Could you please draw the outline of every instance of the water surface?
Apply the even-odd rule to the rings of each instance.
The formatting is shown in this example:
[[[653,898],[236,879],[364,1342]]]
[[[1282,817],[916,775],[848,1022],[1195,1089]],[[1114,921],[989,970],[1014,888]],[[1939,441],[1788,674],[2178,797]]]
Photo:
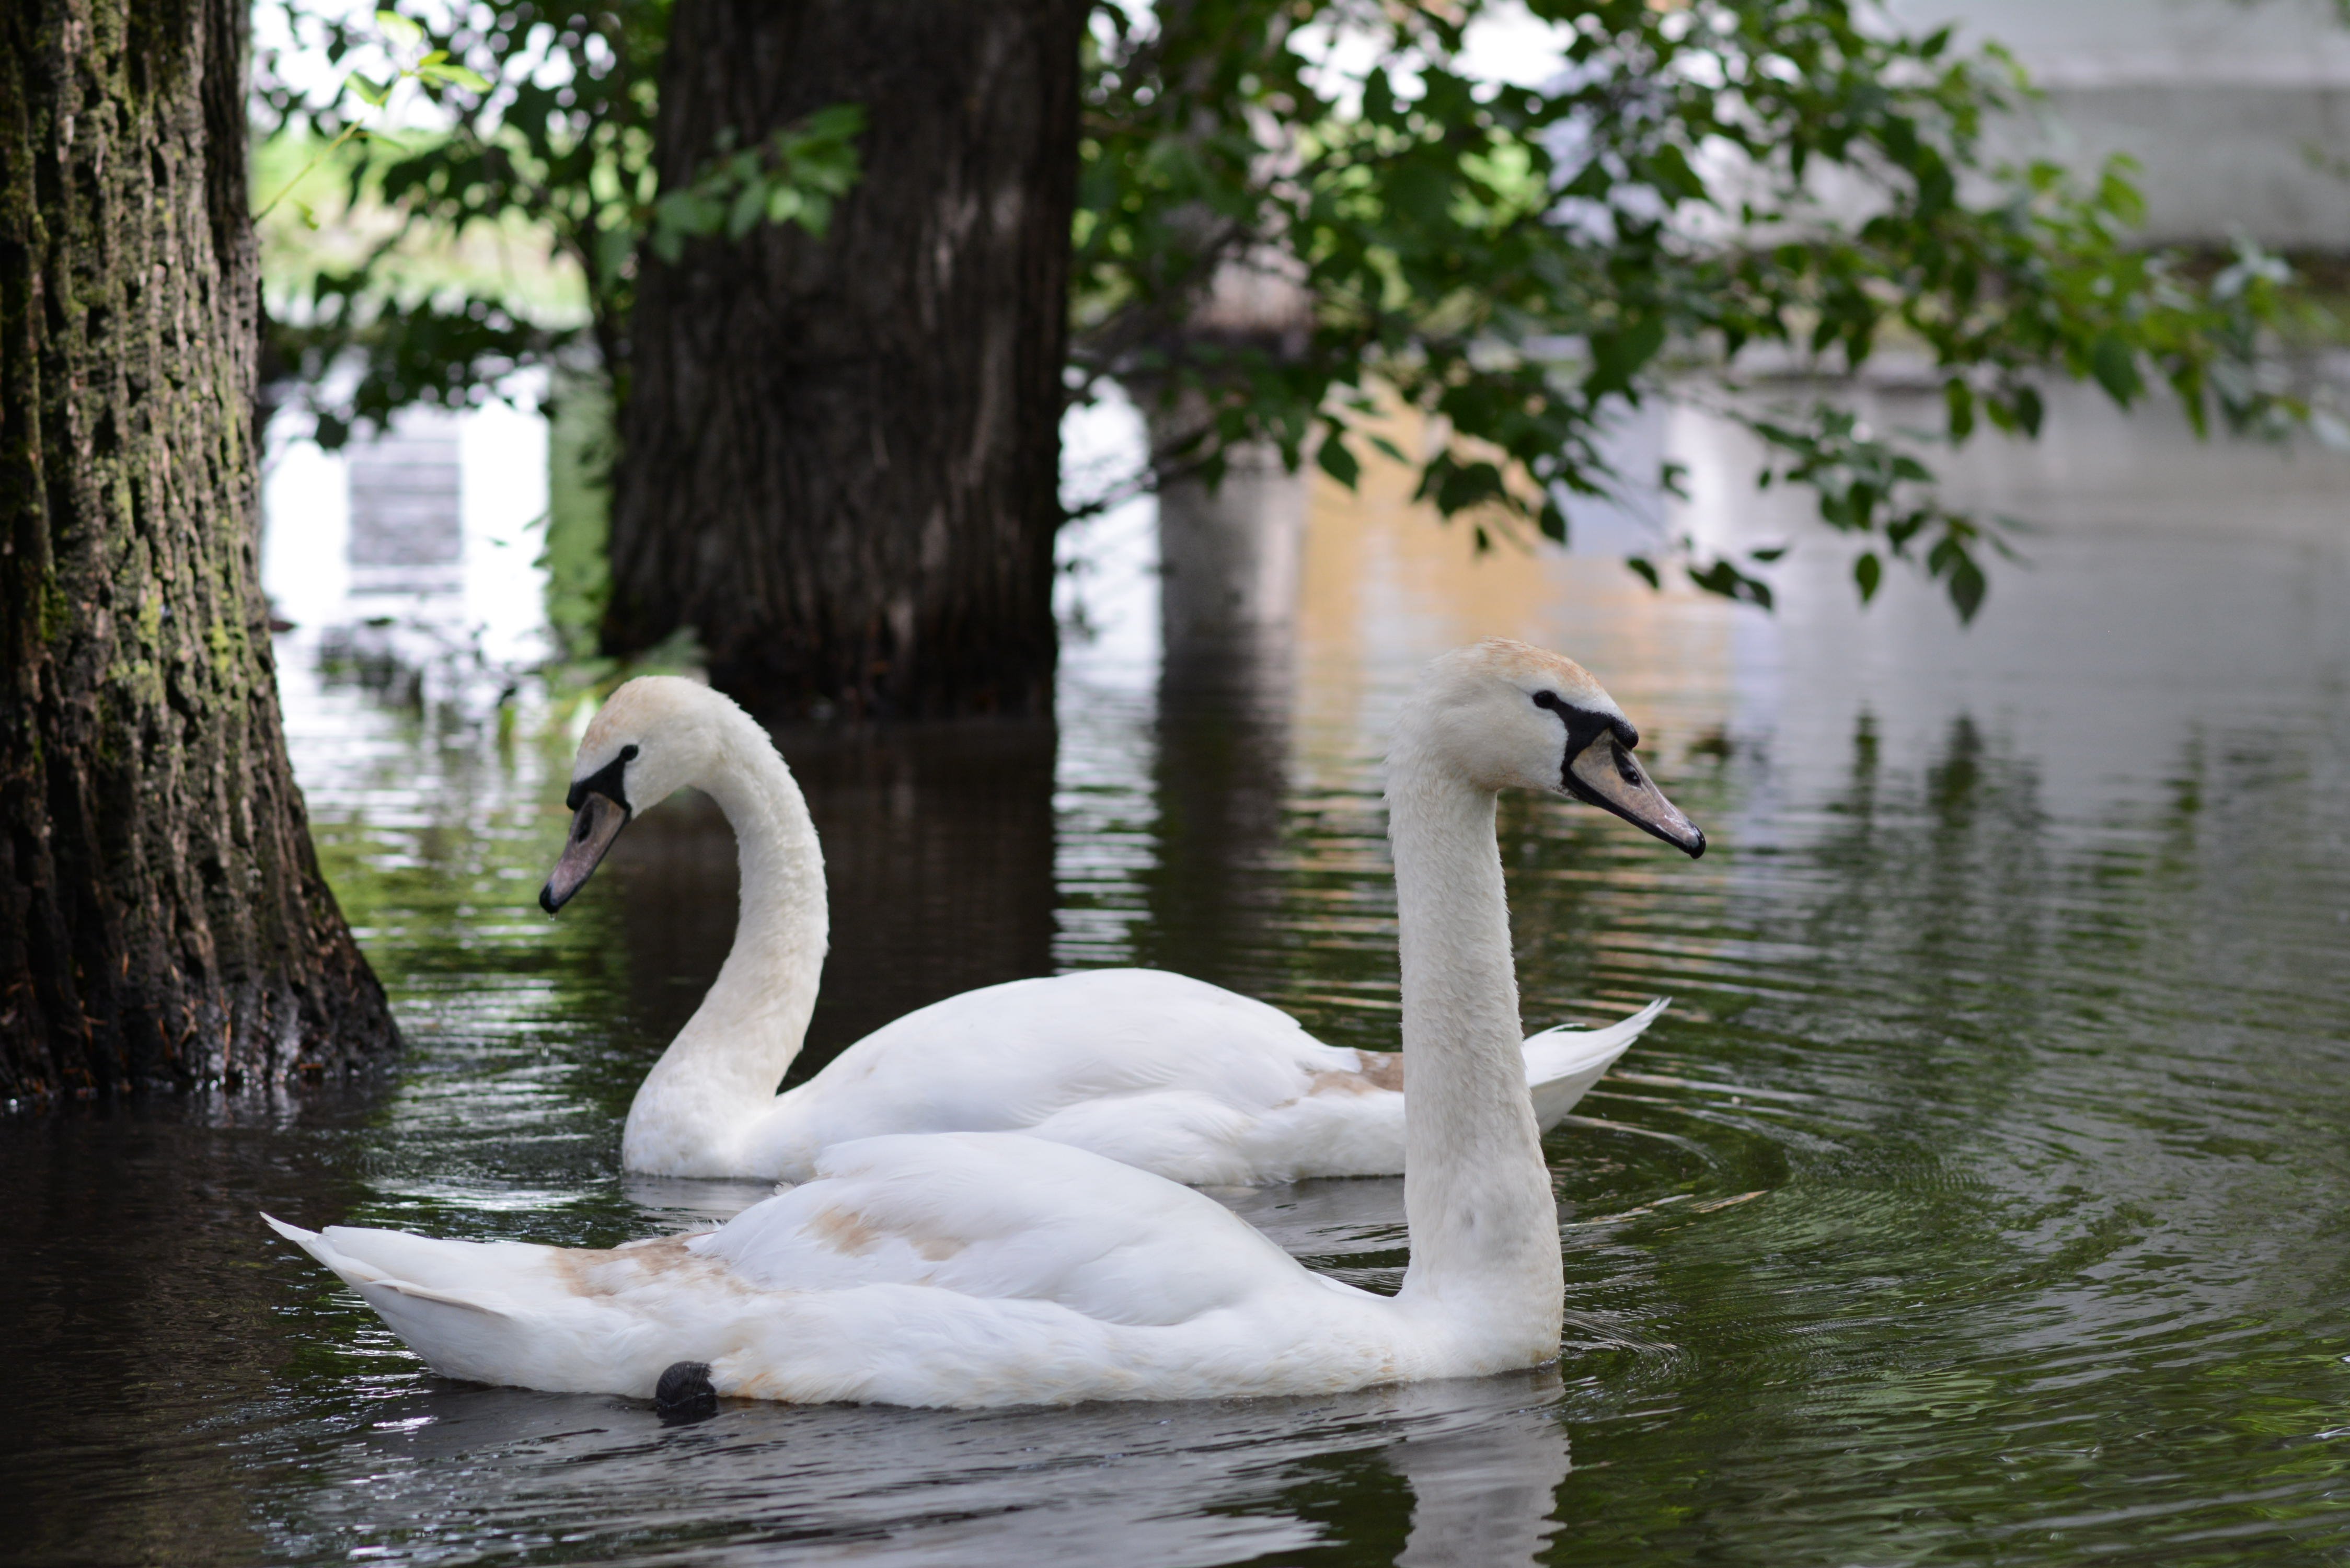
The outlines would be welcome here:
[[[2067,404],[2042,449],[1980,454],[1960,484],[2045,526],[1971,632],[1906,580],[1861,614],[1832,545],[1743,492],[1728,437],[1692,424],[1673,438],[1700,459],[1688,522],[1718,538],[1798,538],[1779,617],[1644,589],[1606,559],[1472,554],[1374,474],[1360,499],[1316,498],[1295,647],[1273,664],[1162,681],[1131,560],[1088,589],[1107,634],[1070,653],[1059,725],[784,735],[827,842],[836,940],[805,1072],[875,1023],[964,987],[1076,965],[1163,963],[1265,997],[1343,1044],[1395,1043],[1394,909],[1376,789],[1383,726],[1419,660],[1468,637],[1506,631],[1583,659],[1641,722],[1659,777],[1714,845],[1697,864],[1579,806],[1514,799],[1501,813],[1527,1024],[1603,1020],[1662,993],[1676,1005],[1550,1142],[1568,1272],[1568,1336],[1555,1369],[1328,1399],[966,1414],[745,1406],[674,1430],[632,1402],[483,1388],[434,1378],[323,1272],[262,1231],[255,1212],[594,1246],[726,1216],[762,1189],[620,1177],[618,1128],[636,1082],[714,972],[731,930],[733,868],[723,821],[691,800],[650,814],[559,921],[531,903],[561,840],[570,722],[539,690],[420,669],[306,627],[281,648],[296,755],[331,877],[398,1004],[411,1047],[387,1084],[344,1098],[160,1106],[0,1125],[0,1314],[20,1369],[18,1414],[0,1430],[0,1556],[37,1563],[2304,1563],[2350,1559],[2350,466],[2322,453],[2196,447],[2158,420],[2126,428]],[[1376,1287],[1404,1264],[1399,1183],[1361,1180],[1220,1195],[1302,1258]]]

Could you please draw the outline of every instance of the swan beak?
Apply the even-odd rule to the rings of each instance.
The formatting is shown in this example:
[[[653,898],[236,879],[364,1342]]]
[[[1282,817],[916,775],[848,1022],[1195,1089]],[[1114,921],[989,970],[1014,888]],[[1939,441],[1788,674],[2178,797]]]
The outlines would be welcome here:
[[[1615,733],[1604,731],[1567,763],[1562,774],[1562,787],[1574,797],[1613,813],[1695,858],[1702,855],[1706,846],[1705,836],[1665,796]]]
[[[590,877],[631,816],[629,808],[603,794],[584,791],[566,848],[540,894],[541,907],[550,915],[558,911]]]

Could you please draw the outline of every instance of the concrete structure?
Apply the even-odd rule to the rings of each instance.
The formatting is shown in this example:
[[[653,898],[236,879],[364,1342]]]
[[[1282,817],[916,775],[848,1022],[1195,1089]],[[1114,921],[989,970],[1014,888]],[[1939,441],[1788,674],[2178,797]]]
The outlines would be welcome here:
[[[1892,0],[1891,9],[1904,26],[1921,30],[1951,22],[1965,47],[1997,40],[2014,54],[2046,96],[1998,140],[2007,157],[2051,156],[2076,169],[2094,171],[2112,152],[2128,153],[2143,166],[2137,182],[2147,201],[2147,237],[2165,243],[2216,242],[2242,232],[2271,246],[2350,251],[2350,16],[2331,0]]]
[[[455,420],[420,410],[400,421],[394,430],[352,445],[348,461],[349,528],[347,545],[355,594],[445,595],[462,592],[464,544],[461,505],[463,473]]]

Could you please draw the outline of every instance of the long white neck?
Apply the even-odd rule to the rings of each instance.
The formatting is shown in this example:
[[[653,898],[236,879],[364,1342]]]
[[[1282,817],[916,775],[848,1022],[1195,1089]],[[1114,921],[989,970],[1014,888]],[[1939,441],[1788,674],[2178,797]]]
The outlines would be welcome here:
[[[732,714],[714,763],[696,784],[715,799],[738,838],[741,907],[733,946],[704,1001],[648,1075],[632,1103],[624,1135],[624,1162],[629,1168],[678,1175],[727,1176],[737,1172],[736,1144],[775,1104],[780,1079],[801,1048],[817,994],[829,931],[821,848],[803,795],[790,772],[752,720]]]
[[[1563,1307],[1563,1272],[1555,1203],[1526,1082],[1505,893],[1496,838],[1494,792],[1470,784],[1434,753],[1409,720],[1390,757],[1388,798],[1399,895],[1406,1095],[1405,1198],[1411,1260],[1398,1302],[1441,1324],[1470,1361],[1505,1368],[1547,1360],[1557,1355]]]

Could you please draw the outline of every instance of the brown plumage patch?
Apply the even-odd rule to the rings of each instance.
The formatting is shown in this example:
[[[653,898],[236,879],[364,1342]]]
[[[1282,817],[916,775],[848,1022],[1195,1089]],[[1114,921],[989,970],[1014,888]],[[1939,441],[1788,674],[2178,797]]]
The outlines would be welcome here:
[[[1357,1051],[1358,1067],[1355,1072],[1324,1072],[1312,1075],[1309,1095],[1336,1094],[1359,1095],[1378,1092],[1400,1092],[1403,1087],[1403,1060],[1401,1053]]]
[[[898,1234],[920,1257],[931,1262],[944,1261],[964,1250],[968,1242],[958,1237],[886,1231],[872,1225],[866,1219],[843,1209],[832,1208],[823,1210],[809,1222],[810,1231],[844,1256],[862,1256],[889,1235]]]
[[[713,1281],[737,1282],[723,1263],[699,1256],[688,1249],[685,1236],[641,1240],[610,1250],[557,1249],[552,1251],[552,1262],[572,1293],[585,1297],[608,1297],[642,1283],[647,1277],[666,1272],[693,1273]]]
[[[827,1208],[810,1220],[809,1231],[835,1251],[846,1256],[862,1256],[881,1240],[881,1232],[866,1223],[861,1217],[840,1208]]]

